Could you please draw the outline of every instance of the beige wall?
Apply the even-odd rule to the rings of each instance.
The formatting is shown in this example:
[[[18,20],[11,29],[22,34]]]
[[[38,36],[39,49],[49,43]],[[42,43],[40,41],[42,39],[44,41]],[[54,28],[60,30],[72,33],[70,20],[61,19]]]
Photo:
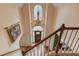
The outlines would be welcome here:
[[[24,4],[21,9],[20,11],[21,17],[22,26],[22,30],[23,34],[21,39],[20,42],[21,47],[22,46],[26,46],[30,45],[30,41],[31,43],[30,38],[31,40],[30,31],[30,24],[29,19],[30,21],[29,17],[29,13],[28,4]]]
[[[6,52],[14,50],[19,48],[19,41],[21,36],[19,36],[17,40],[13,43],[11,43],[9,38],[7,34],[5,29],[4,28],[8,26],[12,25],[20,21],[19,10],[16,6],[16,4],[0,4],[0,55],[6,53]],[[19,51],[18,53],[21,55],[21,53]],[[13,55],[15,55],[14,53]],[[17,53],[16,52],[16,54],[17,54]]]
[[[55,30],[61,26],[63,24],[65,24],[65,26],[72,27],[79,27],[79,7],[76,5],[71,4],[70,6],[67,6],[60,8],[57,9],[56,19],[55,26],[54,30]],[[71,48],[73,48],[74,45],[79,36],[79,33],[78,33],[75,39]],[[70,45],[72,40],[74,36],[76,31],[74,31],[70,40],[69,44],[67,45]],[[70,33],[72,32],[70,31],[69,31],[66,39],[66,43],[68,41]],[[77,48],[78,44],[77,45],[75,49]],[[63,34],[63,36],[64,36],[64,35]],[[62,37],[62,39],[63,39],[63,38]],[[78,41],[78,43],[79,43],[79,42]]]
[[[63,24],[65,24],[65,26],[74,26],[79,27],[79,7],[75,7],[77,6],[73,7],[66,7],[58,9],[58,11],[56,17],[56,24],[55,28],[57,28],[61,26]]]
[[[56,13],[57,10],[55,9],[57,8],[53,8],[55,7],[51,4],[48,4],[48,8],[47,15],[46,28],[46,36],[50,35],[54,30],[52,29],[54,29],[55,19],[56,15],[55,17]]]

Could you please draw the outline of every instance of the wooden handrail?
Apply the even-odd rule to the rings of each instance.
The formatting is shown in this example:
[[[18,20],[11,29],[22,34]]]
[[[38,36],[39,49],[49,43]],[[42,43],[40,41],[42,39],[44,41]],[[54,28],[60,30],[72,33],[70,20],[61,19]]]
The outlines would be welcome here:
[[[60,36],[59,40],[57,44],[57,46],[55,50],[56,55],[57,55],[60,47],[59,45],[61,40],[62,35],[65,29],[66,30],[79,30],[79,27],[65,27],[65,24],[61,24],[63,25],[57,30],[42,40],[37,43],[26,51],[25,54],[34,48],[42,43],[55,34],[60,31]]]
[[[79,30],[79,27],[64,27],[65,30]]]
[[[25,53],[29,52],[31,50],[45,41],[53,35],[60,31],[61,29],[61,27],[55,31],[51,34],[42,40],[37,43],[26,51]]]
[[[65,27],[64,24],[62,26],[51,34],[46,37],[42,40],[37,43],[33,46],[28,49],[26,49],[28,50],[23,53],[25,54],[34,48],[42,43],[55,34],[60,31],[61,36],[60,34],[59,44],[58,42],[59,45],[61,39],[62,33],[64,30],[79,30],[79,27]],[[18,50],[20,50],[20,48],[15,50],[14,50],[1,55],[0,56],[3,56],[9,54]],[[56,48],[58,49],[60,48]],[[59,50],[57,50],[57,51],[58,51]]]
[[[59,31],[60,31],[61,28],[60,28],[53,33],[48,36],[39,42],[37,43],[26,51],[25,53],[26,53],[31,50],[35,47],[42,43],[50,37]],[[16,51],[21,50],[20,48],[12,51],[10,51],[1,55],[0,56],[4,56],[11,53]]]
[[[0,56],[4,56],[8,54],[12,53],[16,51],[21,50],[19,47],[18,49],[11,51],[8,52],[1,55]]]
[[[65,24],[61,24],[63,25],[57,30],[42,40],[37,43],[26,51],[25,53],[29,52],[31,50],[42,43],[55,34],[60,31],[60,35],[59,42],[57,46],[57,49],[56,54],[58,52],[59,46],[59,45],[63,31],[66,30],[79,30],[79,27],[65,27]]]

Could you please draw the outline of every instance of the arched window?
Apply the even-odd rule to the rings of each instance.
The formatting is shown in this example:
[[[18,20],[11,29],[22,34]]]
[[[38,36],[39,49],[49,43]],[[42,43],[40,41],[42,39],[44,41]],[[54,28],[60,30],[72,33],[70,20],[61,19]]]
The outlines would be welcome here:
[[[42,16],[42,6],[40,5],[35,5],[34,10],[34,17],[36,21],[37,19],[38,14],[37,16],[38,12],[39,14],[39,20],[41,20]]]

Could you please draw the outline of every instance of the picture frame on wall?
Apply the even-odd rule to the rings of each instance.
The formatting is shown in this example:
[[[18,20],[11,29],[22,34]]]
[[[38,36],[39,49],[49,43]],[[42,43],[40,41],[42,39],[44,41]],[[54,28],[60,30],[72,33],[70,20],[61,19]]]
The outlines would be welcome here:
[[[20,25],[19,22],[17,23],[5,28],[9,37],[11,42],[13,43],[19,36],[21,33]]]

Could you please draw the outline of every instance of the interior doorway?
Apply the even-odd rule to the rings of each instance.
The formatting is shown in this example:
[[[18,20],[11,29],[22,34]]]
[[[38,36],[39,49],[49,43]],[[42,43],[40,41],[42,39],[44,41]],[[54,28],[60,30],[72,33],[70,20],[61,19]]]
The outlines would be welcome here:
[[[41,39],[41,31],[35,31],[35,43],[39,42]]]

